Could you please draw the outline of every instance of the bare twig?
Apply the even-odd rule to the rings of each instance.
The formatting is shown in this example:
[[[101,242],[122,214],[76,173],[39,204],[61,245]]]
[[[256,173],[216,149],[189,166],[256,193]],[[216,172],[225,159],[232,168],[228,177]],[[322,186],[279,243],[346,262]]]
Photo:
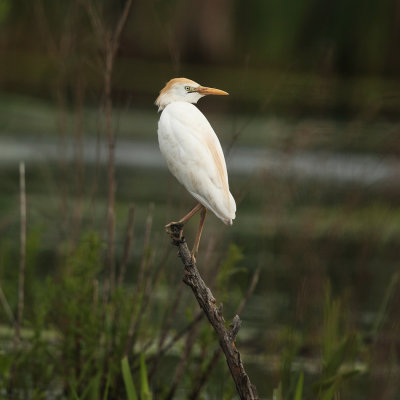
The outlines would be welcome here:
[[[9,304],[2,288],[1,283],[0,286],[0,301],[4,309],[6,314],[10,321],[11,325],[15,328],[16,328],[16,323],[14,315]]]
[[[178,310],[179,303],[182,297],[183,290],[183,285],[179,285],[176,291],[175,298],[172,304],[171,309],[166,311],[164,319],[162,323],[161,329],[161,333],[159,337],[158,344],[158,351],[156,354],[157,357],[154,360],[152,368],[149,374],[149,378],[153,377],[156,371],[158,366],[158,362],[161,355],[161,350],[163,347],[169,331],[170,327],[174,320],[176,314]]]
[[[83,210],[83,206],[85,187],[85,171],[83,149],[83,113],[85,93],[85,87],[80,70],[77,74],[77,78],[75,86],[75,114],[74,112],[75,124],[74,131],[75,137],[74,150],[76,178],[75,195],[75,199],[73,213],[73,239],[79,238],[81,229]]]
[[[139,270],[137,286],[141,288],[145,276],[145,272],[148,270],[148,265],[151,254],[150,241],[151,237],[151,233],[153,221],[154,211],[154,203],[149,203],[149,211],[146,220],[144,238],[142,257],[140,266]]]
[[[184,327],[181,331],[177,332],[171,340],[161,349],[155,354],[146,359],[146,363],[154,363],[161,356],[171,349],[175,343],[179,340],[186,334],[191,331],[192,327],[197,324],[203,319],[204,315],[202,311],[199,311],[189,324]],[[141,349],[144,352],[149,348],[153,341],[151,341]],[[140,368],[139,364],[132,368],[132,372],[136,372]]]
[[[205,367],[202,372],[199,372],[194,380],[195,384],[189,396],[189,400],[195,400],[198,398],[203,387],[209,377],[210,376],[215,364],[219,358],[222,353],[221,347],[217,347],[212,356]],[[236,312],[238,316],[241,314],[248,301],[252,294],[258,282],[261,269],[260,265],[254,273],[251,282],[247,291],[238,308]]]
[[[290,65],[277,81],[275,81],[274,85],[269,92],[268,96],[264,100],[259,107],[258,112],[264,112],[273,99],[273,98],[278,92],[282,85],[282,82],[286,77],[291,67]],[[228,157],[233,147],[239,138],[245,130],[252,124],[255,119],[255,114],[253,114],[244,121],[241,127],[234,132],[229,143],[224,152],[226,157]]]
[[[15,342],[17,346],[20,341],[20,332],[23,318],[24,304],[24,289],[25,273],[26,251],[26,200],[25,177],[25,166],[24,162],[20,162],[19,166],[20,182],[20,263],[19,270],[18,293],[18,310],[16,323],[15,328]]]
[[[108,277],[105,283],[105,294],[112,293],[114,289],[116,276],[115,269],[115,192],[116,188],[115,173],[115,133],[112,126],[112,100],[111,96],[112,88],[112,76],[115,57],[120,44],[120,36],[127,20],[131,8],[132,0],[126,0],[124,8],[113,31],[104,26],[104,24],[99,14],[90,1],[83,2],[93,26],[97,38],[102,45],[102,51],[104,55],[103,77],[104,85],[104,100],[105,128],[107,137],[108,151],[108,166],[107,170],[108,188],[107,217],[107,238],[108,242],[107,251],[107,255]]]
[[[194,380],[196,384],[188,397],[191,400],[195,400],[199,397],[201,390],[209,377],[210,376],[214,366],[220,356],[222,352],[221,347],[217,347],[214,352],[213,355],[207,363],[206,367],[204,368],[204,372],[198,375],[195,380]]]
[[[217,306],[216,301],[211,292],[204,282],[197,268],[196,264],[192,262],[192,257],[182,233],[182,225],[176,224],[171,226],[173,244],[177,246],[179,255],[185,267],[183,282],[190,286],[198,302],[218,336],[220,345],[224,354],[238,393],[242,400],[259,400],[255,386],[251,384],[250,380],[244,368],[241,356],[234,342],[240,326],[240,319],[238,315],[235,316],[229,330],[225,326],[225,321],[222,312],[222,306]]]
[[[236,312],[240,316],[249,299],[253,293],[256,286],[258,282],[261,270],[261,266],[259,265],[253,274],[251,282],[247,291],[238,308]]]
[[[170,386],[171,386],[169,391],[166,397],[167,400],[173,399],[178,385],[181,380],[183,374],[191,353],[193,346],[198,335],[198,324],[192,326],[187,336],[185,346],[175,372],[175,375],[172,382]]]
[[[106,128],[108,143],[108,258],[110,282],[110,291],[113,291],[115,284],[115,195],[115,190],[116,186],[115,179],[115,134],[112,128],[112,112],[111,85],[113,66],[116,53],[119,46],[119,42],[121,33],[128,17],[132,1],[127,0],[123,11],[120,17],[114,32],[112,35],[106,33],[105,48],[105,61],[106,63],[104,73],[105,97],[105,106]]]
[[[113,46],[112,51],[113,49],[114,56],[118,49],[120,36],[128,18],[132,2],[132,0],[127,0],[125,4],[125,5],[124,9],[121,14],[115,30],[114,32],[112,46]]]
[[[125,353],[128,355],[135,342],[141,322],[143,314],[148,304],[150,294],[152,286],[151,281],[153,278],[146,273],[150,267],[155,257],[153,250],[152,252],[150,246],[150,241],[154,209],[154,205],[152,202],[149,206],[149,212],[146,220],[146,224],[142,258],[138,273],[138,277],[136,290],[133,292],[132,303],[134,305],[130,321],[129,326],[125,349]]]
[[[133,204],[132,204],[129,209],[128,223],[125,242],[124,249],[118,280],[118,286],[121,286],[123,282],[125,276],[127,265],[130,255],[133,239],[133,230],[134,224],[135,208]]]

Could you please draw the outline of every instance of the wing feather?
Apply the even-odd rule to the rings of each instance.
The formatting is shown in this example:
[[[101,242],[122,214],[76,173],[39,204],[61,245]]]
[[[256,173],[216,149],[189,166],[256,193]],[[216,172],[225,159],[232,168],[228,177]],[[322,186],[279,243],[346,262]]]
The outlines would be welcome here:
[[[226,223],[230,223],[235,217],[236,206],[233,198],[230,193],[226,165],[221,145],[213,129],[207,120],[197,107],[189,103],[183,102],[174,102],[167,106],[162,113],[159,123],[158,133],[160,149],[172,174],[178,179],[195,198],[212,211]]]

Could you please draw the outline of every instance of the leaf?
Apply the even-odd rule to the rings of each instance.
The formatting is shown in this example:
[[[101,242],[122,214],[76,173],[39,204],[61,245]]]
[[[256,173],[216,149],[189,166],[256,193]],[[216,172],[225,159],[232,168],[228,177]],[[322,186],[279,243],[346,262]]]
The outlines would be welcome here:
[[[141,388],[141,400],[150,400],[153,398],[149,389],[147,373],[145,360],[143,352],[140,356],[140,368]]]
[[[382,326],[386,316],[386,312],[391,299],[394,293],[400,278],[400,273],[396,272],[392,277],[388,287],[385,292],[385,295],[382,304],[381,304],[374,324],[371,333],[373,338],[375,339],[381,326]]]
[[[283,400],[282,387],[282,383],[280,382],[279,386],[273,390],[273,400]]]
[[[111,378],[110,371],[108,371],[106,383],[105,389],[104,391],[103,400],[107,400],[108,398],[108,394],[111,381]]]
[[[302,371],[301,373],[298,380],[295,392],[294,400],[301,400],[302,398],[303,386],[304,378],[304,374]]]
[[[95,400],[99,398],[99,392],[100,386],[101,376],[102,375],[98,374],[92,378],[90,379],[82,393],[80,397],[81,400],[87,399],[91,399]],[[75,391],[74,392],[75,397],[77,397],[77,395]]]
[[[72,388],[71,391],[74,398],[74,400],[80,400],[80,399],[75,390]]]
[[[127,357],[125,356],[121,361],[122,373],[128,400],[138,400],[137,396],[133,381]]]
[[[354,336],[350,335],[345,337],[342,342],[335,350],[331,350],[330,356],[326,363],[325,371],[327,375],[332,375],[336,373],[341,365],[343,364],[347,356],[351,353],[351,349],[355,342]]]
[[[321,398],[321,400],[332,400],[335,394],[337,389],[336,388],[336,384],[335,384],[328,388],[328,389],[323,395]]]

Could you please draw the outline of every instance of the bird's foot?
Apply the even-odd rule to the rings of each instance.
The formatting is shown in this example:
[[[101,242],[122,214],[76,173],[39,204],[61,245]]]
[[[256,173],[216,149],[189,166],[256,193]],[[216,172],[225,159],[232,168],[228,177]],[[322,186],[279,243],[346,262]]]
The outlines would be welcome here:
[[[170,222],[169,224],[165,225],[165,229],[167,233],[175,238],[180,241],[182,239],[183,233],[183,224],[179,222]]]
[[[192,264],[196,264],[196,260],[195,255],[192,251],[191,256],[191,260]]]

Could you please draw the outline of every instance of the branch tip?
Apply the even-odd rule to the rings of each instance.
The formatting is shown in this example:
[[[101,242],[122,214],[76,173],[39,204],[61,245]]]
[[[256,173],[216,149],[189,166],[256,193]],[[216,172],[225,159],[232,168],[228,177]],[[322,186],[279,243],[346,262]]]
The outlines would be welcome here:
[[[230,325],[230,336],[232,341],[235,341],[237,335],[241,327],[241,321],[239,316],[237,315],[235,315]]]

